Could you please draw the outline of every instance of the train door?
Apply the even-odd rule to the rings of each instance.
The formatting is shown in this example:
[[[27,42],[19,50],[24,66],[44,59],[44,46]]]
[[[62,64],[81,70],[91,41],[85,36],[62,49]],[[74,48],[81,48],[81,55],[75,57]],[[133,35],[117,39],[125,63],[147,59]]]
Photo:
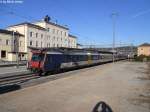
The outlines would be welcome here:
[[[47,54],[46,56],[44,68],[45,68],[45,71],[51,71],[60,69],[60,67],[62,59],[62,55],[60,54]]]
[[[92,58],[91,53],[88,53],[88,64],[91,64],[92,62]]]

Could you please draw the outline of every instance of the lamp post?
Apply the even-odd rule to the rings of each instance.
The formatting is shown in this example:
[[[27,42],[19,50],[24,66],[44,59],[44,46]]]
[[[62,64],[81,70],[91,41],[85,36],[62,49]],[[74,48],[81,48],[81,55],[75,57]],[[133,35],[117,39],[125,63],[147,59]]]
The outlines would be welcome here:
[[[112,45],[113,57],[113,63],[115,60],[115,37],[116,31],[115,33],[116,22],[116,18],[118,15],[119,14],[115,12],[111,14],[111,16],[113,23],[113,41]]]

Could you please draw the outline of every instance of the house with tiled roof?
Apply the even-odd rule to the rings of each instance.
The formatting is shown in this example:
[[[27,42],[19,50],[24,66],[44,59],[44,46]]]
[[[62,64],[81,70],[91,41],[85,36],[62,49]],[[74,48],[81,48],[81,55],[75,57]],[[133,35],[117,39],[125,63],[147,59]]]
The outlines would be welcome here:
[[[150,56],[150,43],[144,43],[138,46],[138,56],[142,55],[149,56]]]

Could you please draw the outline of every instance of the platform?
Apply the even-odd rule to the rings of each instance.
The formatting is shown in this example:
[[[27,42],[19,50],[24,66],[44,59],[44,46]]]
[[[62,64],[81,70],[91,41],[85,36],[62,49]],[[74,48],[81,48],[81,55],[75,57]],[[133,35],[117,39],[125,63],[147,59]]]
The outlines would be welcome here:
[[[149,112],[149,103],[142,100],[144,94],[146,96],[149,90],[147,85],[150,82],[146,80],[142,80],[138,77],[142,77],[146,75],[147,66],[146,63],[128,62],[118,62],[116,63],[111,63],[83,69],[68,73],[73,74],[67,77],[59,79],[38,85],[26,88],[16,91],[1,95],[0,96],[0,111],[3,112],[91,112],[96,103],[100,101],[104,101],[109,104],[112,108],[114,112]]]

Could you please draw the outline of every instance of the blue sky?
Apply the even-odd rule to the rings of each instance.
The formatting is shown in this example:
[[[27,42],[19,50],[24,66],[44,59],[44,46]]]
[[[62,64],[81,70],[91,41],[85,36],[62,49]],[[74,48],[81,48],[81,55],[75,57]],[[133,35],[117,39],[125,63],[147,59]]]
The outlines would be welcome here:
[[[112,20],[110,16],[112,12],[117,12],[118,16],[116,19],[116,43],[122,43],[126,44],[133,43],[135,46],[144,42],[150,42],[150,0],[21,0],[24,2],[21,4],[0,4],[0,28],[5,28],[10,25],[26,21],[32,22],[33,21],[39,20],[43,17],[48,14],[54,22],[57,18],[58,24],[67,25],[69,26],[71,34],[78,36],[78,42],[82,44],[87,44],[106,45],[112,43]]]

